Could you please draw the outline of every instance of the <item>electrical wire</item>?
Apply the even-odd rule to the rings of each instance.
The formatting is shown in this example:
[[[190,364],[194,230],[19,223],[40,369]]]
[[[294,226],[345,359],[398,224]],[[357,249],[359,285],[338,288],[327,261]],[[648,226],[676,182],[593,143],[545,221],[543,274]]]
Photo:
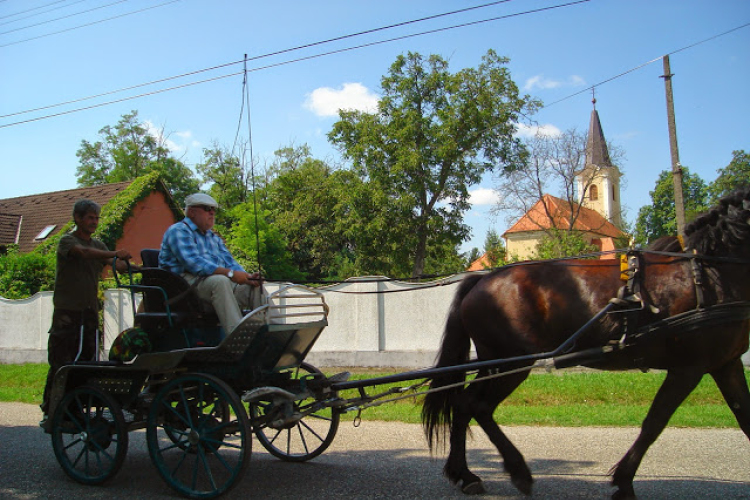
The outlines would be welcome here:
[[[73,31],[78,29],[95,25],[136,14],[151,10],[178,2],[183,0],[172,0],[156,5],[129,12],[103,19],[77,26],[58,31],[37,36],[21,40],[0,45],[0,48],[4,48],[10,46],[59,34]]]
[[[37,10],[53,5],[66,2],[68,0],[58,0],[53,2],[39,6],[29,9],[11,14],[0,16],[0,19],[3,19],[19,15]]]
[[[239,60],[181,74],[110,91],[94,95],[45,106],[2,115],[0,118],[4,118],[76,103],[143,87],[215,70],[249,61],[253,61],[334,42],[390,29],[404,26],[468,11],[508,2],[513,0],[500,0],[494,2],[425,17],[349,34],[297,46]]]
[[[1,22],[0,25],[1,26],[8,24],[10,24],[24,20],[58,10],[68,8],[76,4],[81,3],[88,0],[78,0],[73,3],[53,8],[46,11],[40,12],[16,19],[11,20],[9,21]]]
[[[57,21],[62,20],[91,12],[129,1],[130,0],[119,0],[112,3],[92,8],[87,10],[81,11],[56,18],[29,25],[16,28],[6,31],[0,32],[0,36],[30,28],[39,26]]]
[[[501,20],[575,5],[588,2],[591,0],[577,0],[572,2],[485,19],[391,38],[330,51],[271,64],[247,70],[251,72],[260,71],[318,58],[407,39]],[[92,105],[1,125],[0,128],[5,128],[96,108],[197,85],[236,76],[244,72],[236,72],[228,74],[193,82],[100,103]],[[184,74],[177,77],[170,77],[157,81],[133,86],[123,89],[53,105],[2,115],[0,118],[4,118],[87,100],[145,86],[207,71],[207,69]],[[317,42],[310,44],[249,58],[248,60],[255,60],[320,44],[325,42]],[[237,64],[237,61],[213,67],[212,70]]]
[[[587,92],[597,87],[610,82],[649,65],[663,59],[664,56],[671,55],[681,52],[715,39],[746,27],[750,26],[750,22],[749,22],[726,31],[675,50],[646,62],[628,70],[594,84],[584,89],[552,102],[544,105],[541,109],[547,108],[571,98],[585,92]]]

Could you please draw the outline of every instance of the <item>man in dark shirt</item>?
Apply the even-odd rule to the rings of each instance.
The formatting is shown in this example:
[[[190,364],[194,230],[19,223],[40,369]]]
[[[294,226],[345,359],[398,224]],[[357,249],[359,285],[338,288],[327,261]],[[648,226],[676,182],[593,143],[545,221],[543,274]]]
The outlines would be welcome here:
[[[48,343],[48,361],[50,365],[46,382],[41,408],[44,414],[41,426],[46,427],[50,393],[55,374],[58,369],[77,360],[91,360],[95,355],[99,305],[98,292],[98,284],[103,268],[114,257],[118,258],[117,264],[119,270],[125,270],[127,266],[125,261],[131,258],[131,254],[125,250],[110,251],[102,241],[92,237],[99,224],[100,206],[92,201],[83,199],[76,202],[73,209],[73,217],[76,224],[74,231],[63,236],[59,242],[56,254],[56,273],[53,300],[54,308]]]

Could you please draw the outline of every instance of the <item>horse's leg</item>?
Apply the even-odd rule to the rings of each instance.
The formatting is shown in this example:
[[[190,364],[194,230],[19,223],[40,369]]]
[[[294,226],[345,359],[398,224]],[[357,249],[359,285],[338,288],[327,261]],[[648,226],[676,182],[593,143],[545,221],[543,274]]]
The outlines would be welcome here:
[[[710,373],[711,374],[730,408],[734,414],[740,427],[747,437],[750,439],[750,391],[745,377],[743,365],[741,359],[737,359]]]
[[[522,372],[493,381],[487,382],[485,387],[481,388],[485,394],[478,400],[482,402],[478,407],[474,418],[484,431],[503,457],[505,470],[510,474],[513,485],[521,492],[527,495],[531,494],[533,480],[532,475],[521,453],[506,436],[494,420],[493,415],[495,408],[519,386],[527,377],[529,372]]]
[[[694,370],[669,370],[665,380],[658,391],[646,417],[643,422],[639,436],[625,455],[614,468],[612,485],[619,489],[611,496],[615,500],[636,499],[633,487],[633,479],[643,457],[650,446],[658,437],[666,426],[674,412],[699,383],[703,375],[702,371]]]
[[[469,387],[456,396],[453,402],[453,413],[450,431],[450,448],[449,455],[443,470],[445,476],[452,482],[460,485],[463,492],[469,494],[480,494],[485,492],[480,478],[471,472],[468,467],[466,457],[466,436],[473,412],[472,408],[474,403],[468,392]]]

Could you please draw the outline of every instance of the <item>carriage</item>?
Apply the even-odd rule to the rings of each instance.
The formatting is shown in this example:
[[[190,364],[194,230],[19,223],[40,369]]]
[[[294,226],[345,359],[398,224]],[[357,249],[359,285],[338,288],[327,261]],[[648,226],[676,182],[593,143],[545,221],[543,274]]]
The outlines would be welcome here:
[[[343,411],[361,410],[409,387],[368,394],[366,388],[406,381],[429,380],[421,413],[430,446],[450,431],[450,452],[443,472],[467,494],[483,492],[482,482],[466,465],[465,433],[470,420],[475,419],[496,445],[514,485],[528,495],[533,479],[523,457],[492,419],[494,408],[517,387],[534,367],[560,368],[582,365],[606,369],[663,368],[668,373],[635,443],[613,470],[614,499],[635,498],[632,481],[643,455],[663,429],[673,412],[707,372],[713,376],[746,435],[750,438],[750,396],[739,356],[747,350],[750,320],[750,188],[722,201],[722,205],[687,228],[689,253],[676,238],[670,238],[647,250],[627,252],[622,261],[581,260],[525,263],[462,279],[449,314],[436,367],[363,380],[348,381],[346,372],[328,377],[304,359],[327,324],[328,308],[321,293],[298,285],[283,285],[268,295],[268,303],[246,314],[240,326],[224,339],[216,331],[216,320],[204,311],[182,278],[157,268],[143,268],[141,281],[120,285],[143,294],[143,310],[134,311],[136,322],[153,344],[129,361],[81,362],[61,368],[55,376],[50,403],[52,445],[58,462],[69,476],[82,483],[100,484],[116,474],[124,461],[130,431],[145,429],[149,455],[160,476],[177,492],[192,498],[212,498],[227,492],[240,481],[250,458],[252,433],[272,455],[287,461],[305,461],[320,455],[333,441]],[[468,361],[469,347],[473,341],[479,360]],[[345,399],[339,393],[354,388],[358,395]]]

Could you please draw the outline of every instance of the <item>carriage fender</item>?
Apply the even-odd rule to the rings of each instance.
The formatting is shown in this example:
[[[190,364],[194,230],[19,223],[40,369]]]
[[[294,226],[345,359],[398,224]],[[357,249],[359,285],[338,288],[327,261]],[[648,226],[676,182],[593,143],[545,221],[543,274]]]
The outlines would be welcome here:
[[[279,397],[288,401],[295,401],[299,397],[296,395],[283,389],[276,387],[259,387],[245,393],[241,399],[245,402],[251,403],[260,400],[267,400],[271,397]]]

